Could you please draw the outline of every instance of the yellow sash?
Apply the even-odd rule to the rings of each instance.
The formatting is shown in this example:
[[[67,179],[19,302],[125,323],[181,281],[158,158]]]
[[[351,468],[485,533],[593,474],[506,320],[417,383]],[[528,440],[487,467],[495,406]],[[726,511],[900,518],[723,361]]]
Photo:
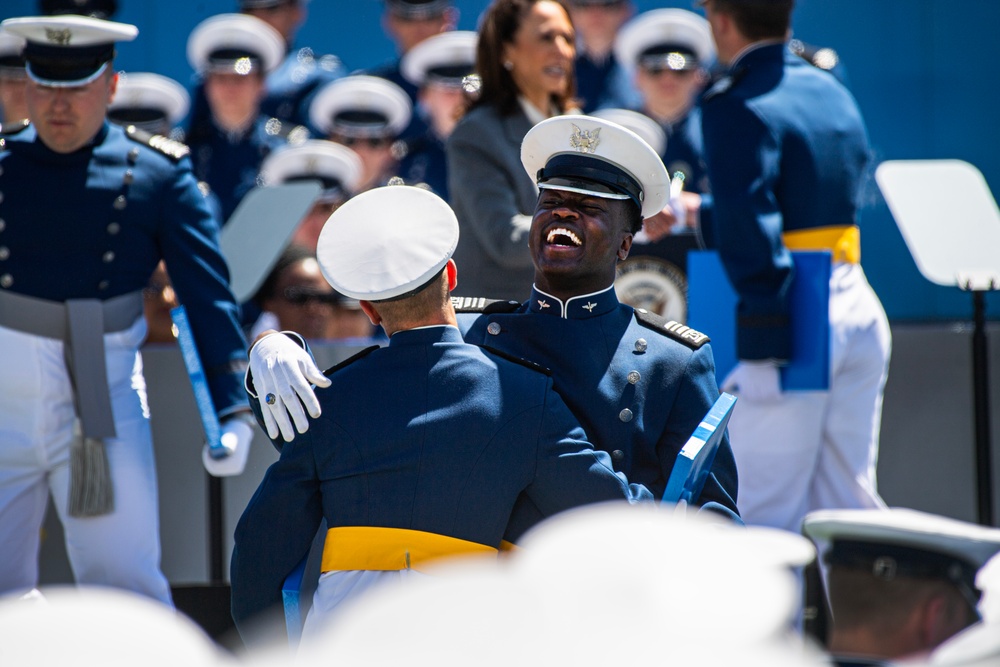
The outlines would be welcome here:
[[[423,565],[440,559],[478,555],[497,555],[497,549],[477,543],[434,533],[405,529],[362,526],[351,526],[328,529],[322,560],[322,571],[366,570],[383,571],[395,571],[408,569],[421,570]]]
[[[785,246],[791,250],[830,250],[832,254],[832,262],[838,262],[856,264],[860,262],[860,232],[859,227],[852,225],[834,226],[786,232],[782,235]]]

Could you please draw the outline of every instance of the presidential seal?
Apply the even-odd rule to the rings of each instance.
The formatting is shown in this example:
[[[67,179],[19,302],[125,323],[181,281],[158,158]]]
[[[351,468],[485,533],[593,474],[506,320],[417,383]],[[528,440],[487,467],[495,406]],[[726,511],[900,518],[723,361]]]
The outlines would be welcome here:
[[[682,323],[686,321],[687,309],[687,281],[684,272],[673,263],[655,257],[641,256],[628,259],[619,264],[614,287],[619,300],[638,309],[641,308],[657,314],[667,319]]]

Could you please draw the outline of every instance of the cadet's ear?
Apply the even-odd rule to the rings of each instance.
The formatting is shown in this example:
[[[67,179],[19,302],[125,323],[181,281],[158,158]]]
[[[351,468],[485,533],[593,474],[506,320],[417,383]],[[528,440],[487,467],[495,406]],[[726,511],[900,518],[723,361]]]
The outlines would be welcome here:
[[[633,240],[633,233],[627,232],[623,237],[619,248],[617,254],[619,261],[624,261],[628,256]]]
[[[448,277],[449,291],[454,291],[457,286],[457,266],[453,259],[449,259],[446,268]]]
[[[359,303],[362,310],[366,314],[373,325],[376,326],[380,325],[382,318],[370,301],[360,300]]]

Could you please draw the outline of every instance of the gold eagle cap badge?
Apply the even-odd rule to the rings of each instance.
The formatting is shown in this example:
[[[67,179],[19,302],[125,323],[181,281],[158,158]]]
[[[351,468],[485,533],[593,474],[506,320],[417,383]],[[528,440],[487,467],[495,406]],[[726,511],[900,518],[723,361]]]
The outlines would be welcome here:
[[[51,43],[61,46],[68,46],[70,43],[72,35],[70,29],[55,29],[45,28],[46,39]]]
[[[575,124],[571,124],[573,129],[570,139],[570,146],[584,153],[594,153],[600,142],[599,137],[601,129],[600,127],[590,130],[584,130]]]

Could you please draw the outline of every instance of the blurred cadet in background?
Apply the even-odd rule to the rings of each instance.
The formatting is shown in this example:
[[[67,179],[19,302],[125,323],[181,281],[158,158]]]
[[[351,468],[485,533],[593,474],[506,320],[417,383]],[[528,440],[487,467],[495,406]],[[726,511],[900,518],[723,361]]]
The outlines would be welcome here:
[[[186,45],[189,63],[198,72],[210,112],[208,120],[192,118],[186,133],[186,140],[190,148],[196,176],[208,184],[220,202],[223,224],[229,219],[239,202],[256,184],[260,165],[269,152],[289,141],[305,140],[309,133],[303,128],[294,128],[261,114],[260,107],[265,91],[265,76],[281,62],[284,48],[280,34],[263,21],[244,14],[221,14],[202,21],[192,32]]]
[[[25,40],[19,36],[0,31],[0,114],[0,126],[7,132],[14,124],[22,122],[28,117],[25,89],[27,78],[23,53]]]
[[[108,117],[112,122],[124,126],[132,125],[145,131],[183,141],[183,131],[177,126],[185,117],[190,107],[190,97],[186,89],[177,82],[169,78],[158,74],[146,72],[120,73],[118,90],[108,109]]]
[[[635,8],[632,0],[567,0],[565,4],[577,33],[577,55],[575,61],[575,70],[577,93],[583,111],[588,114],[600,108],[637,108],[640,104],[640,99],[627,70],[622,67],[613,49],[614,42],[621,27],[634,14]]]
[[[465,104],[465,85],[472,85],[468,78],[474,71],[477,34],[470,31],[449,31],[424,40],[404,55],[401,62],[401,71],[408,80],[418,86],[418,112],[427,120],[428,128],[423,134],[398,141],[392,148],[400,161],[398,173],[408,185],[425,185],[447,201],[448,196],[445,142],[457,123]]]
[[[397,172],[398,164],[391,147],[409,123],[412,112],[411,100],[400,87],[385,79],[366,75],[351,75],[328,84],[317,92],[310,106],[310,123],[318,135],[352,149],[361,160],[363,167],[358,192],[386,184]]]
[[[261,113],[295,125],[307,125],[309,98],[319,87],[346,74],[346,70],[337,55],[316,53],[312,48],[295,46],[296,34],[307,19],[309,0],[240,0],[240,11],[263,21],[280,33],[285,43],[285,55],[282,63],[268,74],[265,83],[265,96],[261,104]]]
[[[314,252],[322,228],[332,212],[357,192],[361,182],[363,165],[357,154],[351,149],[331,141],[321,140],[309,140],[300,144],[283,148],[271,153],[263,162],[261,168],[261,183],[266,186],[312,180],[320,181],[323,189],[310,210],[297,227],[289,243],[302,246]]]

